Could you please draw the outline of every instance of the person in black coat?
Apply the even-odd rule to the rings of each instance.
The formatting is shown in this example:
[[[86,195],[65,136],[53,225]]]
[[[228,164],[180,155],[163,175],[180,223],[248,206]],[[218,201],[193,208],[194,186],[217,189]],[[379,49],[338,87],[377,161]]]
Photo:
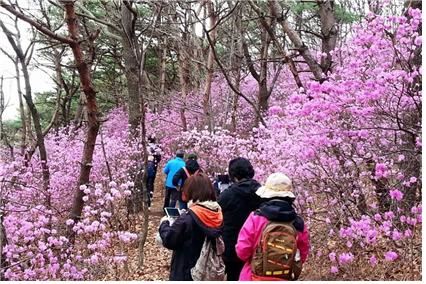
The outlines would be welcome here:
[[[148,207],[152,206],[151,205],[151,201],[153,197],[154,185],[156,173],[155,170],[155,166],[154,157],[152,156],[148,156],[147,168],[147,172],[146,185],[148,193]]]
[[[175,187],[178,188],[180,187],[181,189],[179,192],[179,208],[182,209],[187,209],[187,202],[186,197],[183,196],[183,190],[182,190],[186,180],[189,176],[193,175],[198,172],[200,172],[200,167],[196,159],[190,159],[186,160],[185,167],[177,171],[173,178],[172,182]]]
[[[185,182],[189,175],[185,172],[185,168],[190,175],[194,174],[198,171],[200,171],[200,167],[197,161],[192,159],[188,159],[185,163],[185,167],[177,171],[173,178],[172,182],[174,186],[179,187],[177,186],[183,187],[183,186]]]
[[[250,213],[258,209],[263,200],[255,193],[260,186],[257,181],[253,179],[254,175],[254,170],[250,162],[244,158],[237,158],[230,161],[228,169],[230,178],[233,183],[230,187],[226,189],[220,194],[218,202],[222,209],[224,218],[223,238],[225,245],[224,262],[225,262],[227,278],[228,281],[238,281],[240,273],[244,264],[238,257],[235,250],[235,246],[237,242],[239,232]]]
[[[159,233],[164,247],[173,250],[171,264],[170,281],[192,281],[191,270],[195,265],[200,255],[203,244],[206,237],[213,239],[222,235],[223,217],[219,204],[216,202],[216,198],[214,190],[210,180],[204,173],[198,173],[188,178],[184,186],[185,191],[188,193],[189,205],[189,210],[180,215],[171,225],[169,220],[163,218],[159,229]]]

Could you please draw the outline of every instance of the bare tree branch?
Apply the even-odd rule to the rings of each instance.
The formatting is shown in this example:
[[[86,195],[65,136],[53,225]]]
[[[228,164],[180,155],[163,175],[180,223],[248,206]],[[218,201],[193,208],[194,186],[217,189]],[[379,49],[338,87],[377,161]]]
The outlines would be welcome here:
[[[28,16],[20,12],[15,9],[10,5],[6,3],[2,0],[0,0],[0,7],[6,10],[20,19],[28,23],[42,33],[52,38],[67,44],[75,44],[75,42],[71,39],[67,37],[62,36],[55,33],[50,30],[43,25],[37,22]]]

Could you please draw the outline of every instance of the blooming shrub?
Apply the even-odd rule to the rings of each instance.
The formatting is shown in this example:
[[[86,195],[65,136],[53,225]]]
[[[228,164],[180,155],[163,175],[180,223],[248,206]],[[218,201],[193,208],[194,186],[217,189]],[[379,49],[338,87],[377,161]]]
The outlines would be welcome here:
[[[266,126],[260,125],[256,128],[234,133],[219,128],[212,132],[202,129],[188,131],[177,138],[182,146],[199,153],[204,167],[212,172],[225,170],[229,160],[236,156],[244,156],[250,159],[255,167],[256,178],[263,182],[271,172],[282,171],[291,176],[298,194],[297,205],[312,231],[314,258],[313,263],[330,263],[328,273],[364,279],[353,267],[366,262],[371,266],[363,269],[365,277],[371,277],[372,268],[383,263],[384,270],[387,262],[399,261],[410,266],[420,253],[418,249],[402,252],[400,248],[413,245],[417,248],[421,231],[421,212],[420,205],[421,105],[421,65],[413,63],[414,51],[422,44],[417,31],[421,21],[420,10],[410,9],[408,15],[387,17],[371,15],[355,29],[355,35],[346,46],[333,52],[333,58],[337,64],[328,80],[322,83],[305,79],[305,90],[300,90],[294,86],[288,86],[288,74],[284,73],[278,82],[271,99],[272,104],[265,118]],[[325,262],[322,258],[327,254],[331,257]],[[253,89],[241,90],[246,93],[251,93]],[[385,253],[391,247],[396,251]]]
[[[6,259],[5,277],[10,280],[70,280],[99,279],[112,264],[121,264],[127,260],[128,244],[135,242],[137,235],[129,230],[129,225],[124,222],[127,218],[126,209],[126,197],[130,195],[133,183],[128,175],[131,169],[137,167],[141,149],[139,143],[129,143],[126,121],[127,117],[121,108],[111,113],[102,128],[104,145],[107,157],[103,155],[101,147],[96,148],[91,176],[91,183],[80,187],[85,193],[83,210],[80,222],[75,225],[69,217],[73,196],[76,189],[79,165],[83,144],[82,133],[66,134],[65,128],[56,135],[52,134],[47,137],[46,144],[49,150],[50,188],[48,192],[42,192],[40,166],[35,155],[28,168],[19,160],[9,163],[2,163],[0,169],[0,183],[5,215],[3,224],[5,228],[7,243],[3,249]],[[67,234],[67,226],[76,233],[75,242],[71,244]],[[105,162],[106,158],[109,163],[113,180],[109,181],[108,173]],[[45,203],[46,195],[50,196],[50,207]],[[99,136],[96,143],[101,143]]]

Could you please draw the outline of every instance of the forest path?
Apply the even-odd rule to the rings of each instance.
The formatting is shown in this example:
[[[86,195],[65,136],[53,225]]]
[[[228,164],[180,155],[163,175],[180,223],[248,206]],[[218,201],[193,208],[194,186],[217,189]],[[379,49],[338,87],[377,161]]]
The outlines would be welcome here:
[[[162,174],[159,174],[156,179],[155,184],[154,195],[149,214],[149,221],[148,234],[144,249],[144,265],[140,268],[137,261],[138,249],[135,249],[133,254],[130,256],[131,275],[127,275],[126,279],[120,279],[123,280],[140,280],[144,281],[157,280],[169,280],[170,263],[172,254],[171,251],[157,244],[155,239],[158,229],[160,223],[160,219],[164,216],[163,212],[164,192],[164,178]]]

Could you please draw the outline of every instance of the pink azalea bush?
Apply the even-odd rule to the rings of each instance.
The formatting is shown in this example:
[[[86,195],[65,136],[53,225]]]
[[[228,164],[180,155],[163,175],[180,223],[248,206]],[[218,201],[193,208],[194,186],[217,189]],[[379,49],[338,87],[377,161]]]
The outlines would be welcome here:
[[[327,81],[321,83],[304,78],[306,89],[301,90],[289,85],[289,74],[284,72],[278,81],[271,98],[271,105],[265,119],[267,124],[233,133],[219,127],[210,133],[207,129],[195,129],[182,134],[176,138],[181,146],[199,153],[205,169],[212,172],[225,170],[229,160],[237,155],[249,158],[255,167],[257,180],[264,181],[271,172],[282,171],[291,176],[298,194],[297,204],[301,213],[305,216],[308,226],[321,228],[327,237],[337,240],[318,247],[314,241],[313,250],[339,254],[341,259],[331,262],[330,272],[336,274],[346,269],[337,269],[347,263],[363,263],[366,259],[373,267],[385,260],[374,254],[374,249],[398,246],[415,242],[421,234],[421,212],[420,200],[421,110],[420,66],[413,64],[414,51],[422,44],[417,31],[421,23],[421,11],[410,8],[409,17],[401,16],[386,17],[371,15],[355,29],[355,35],[347,45],[333,52],[333,58],[337,64]],[[255,94],[252,85],[246,90],[242,84],[242,91],[247,94]],[[385,261],[405,260],[387,255]],[[418,251],[405,256],[407,262]],[[250,107],[242,102],[240,106],[244,110]],[[251,121],[244,119],[247,126]]]
[[[131,193],[133,183],[128,174],[132,168],[137,167],[141,152],[140,143],[129,141],[126,122],[128,118],[121,108],[111,113],[101,129],[107,158],[103,154],[100,147],[96,147],[90,184],[83,185],[78,189],[85,192],[84,205],[81,221],[76,224],[68,218],[76,185],[83,144],[83,133],[66,134],[65,129],[57,134],[50,134],[46,140],[49,158],[50,186],[48,192],[42,192],[40,166],[35,155],[29,167],[25,167],[21,160],[0,164],[0,183],[4,209],[4,224],[7,242],[3,249],[6,259],[5,277],[10,280],[71,280],[98,279],[112,263],[119,265],[127,260],[127,247],[137,239],[137,235],[128,229],[128,225],[122,224],[126,217],[126,199]],[[66,232],[68,226],[76,233],[75,243],[71,244]],[[112,174],[112,181],[109,180],[105,162],[108,158]],[[45,203],[46,196],[50,196],[50,207]],[[99,136],[96,143],[101,143]]]

